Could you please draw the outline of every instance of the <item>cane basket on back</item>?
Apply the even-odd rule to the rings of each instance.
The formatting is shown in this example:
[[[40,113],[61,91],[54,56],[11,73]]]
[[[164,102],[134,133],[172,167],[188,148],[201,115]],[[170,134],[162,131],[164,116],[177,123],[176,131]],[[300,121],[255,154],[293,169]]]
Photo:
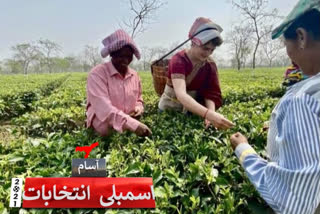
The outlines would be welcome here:
[[[216,28],[209,27],[202,30],[201,30],[180,44],[172,50],[163,56],[159,59],[155,61],[151,64],[151,71],[153,79],[153,82],[154,88],[156,92],[159,97],[163,94],[165,86],[167,81],[168,71],[168,67],[170,59],[166,59],[168,56],[189,41],[194,37],[200,33],[204,31],[209,30],[215,29]]]
[[[163,59],[161,60],[156,62],[151,65],[151,69],[153,80],[153,82],[154,88],[158,96],[161,96],[164,90],[167,80],[168,71],[169,59]]]

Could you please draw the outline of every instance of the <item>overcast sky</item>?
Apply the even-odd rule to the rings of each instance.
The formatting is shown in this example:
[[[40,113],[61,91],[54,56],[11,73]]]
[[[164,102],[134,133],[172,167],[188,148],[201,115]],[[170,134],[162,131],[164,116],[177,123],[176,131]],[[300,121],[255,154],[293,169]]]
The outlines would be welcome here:
[[[87,44],[102,47],[101,40],[106,36],[119,28],[119,23],[127,17],[130,11],[126,0],[0,0],[1,9],[0,16],[0,60],[11,57],[12,53],[10,48],[19,43],[35,41],[41,38],[54,41],[62,46],[63,50],[63,55],[79,54]],[[139,34],[135,40],[139,47],[146,46],[152,47],[159,46],[168,47],[175,42],[180,42],[186,39],[188,34],[189,29],[196,18],[201,16],[210,18],[224,28],[223,37],[230,29],[232,22],[239,19],[239,17],[235,10],[227,0],[167,0],[167,4],[157,11],[156,19],[143,34]],[[270,8],[277,8],[281,15],[287,15],[297,2],[297,0],[270,0]],[[224,52],[223,47],[220,47],[217,51]]]

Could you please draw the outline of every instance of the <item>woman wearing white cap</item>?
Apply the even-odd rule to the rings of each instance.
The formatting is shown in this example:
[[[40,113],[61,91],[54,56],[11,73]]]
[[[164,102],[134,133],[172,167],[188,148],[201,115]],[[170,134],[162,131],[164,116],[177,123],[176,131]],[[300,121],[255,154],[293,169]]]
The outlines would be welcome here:
[[[212,54],[216,47],[221,45],[223,41],[220,35],[222,28],[218,25],[214,23],[209,19],[201,17],[196,19],[191,28],[189,34],[192,44],[190,49],[180,51],[170,59],[168,76],[168,80],[164,92],[160,98],[159,107],[160,110],[172,109],[180,111],[188,111],[198,115],[205,119],[206,127],[212,124],[217,128],[224,129],[230,128],[234,125],[222,115],[215,111],[222,105],[221,89],[220,89],[216,63],[209,57]]]
[[[242,134],[238,133],[231,136],[231,143],[235,152],[246,172],[250,180],[254,185],[260,194],[276,213],[309,214],[320,213],[320,97],[320,0],[300,0],[282,24],[272,32],[273,40],[283,34],[288,55],[302,70],[303,74],[307,75],[309,78],[301,81],[292,86],[281,99],[275,108],[272,112],[267,142],[267,152],[269,160],[262,159],[249,144],[247,140]]]

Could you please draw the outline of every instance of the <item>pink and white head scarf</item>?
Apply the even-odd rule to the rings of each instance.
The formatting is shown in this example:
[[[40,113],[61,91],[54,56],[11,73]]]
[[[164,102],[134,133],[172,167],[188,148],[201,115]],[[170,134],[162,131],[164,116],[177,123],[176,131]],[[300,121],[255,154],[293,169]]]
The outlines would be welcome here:
[[[127,45],[128,45],[132,48],[137,59],[140,59],[140,53],[136,45],[133,40],[124,30],[120,29],[119,29],[107,37],[102,41],[102,43],[104,46],[104,47],[101,51],[101,56],[104,58],[108,56],[111,53],[119,50],[123,47]]]
[[[196,19],[191,28],[189,32],[189,38],[190,38],[195,34],[202,30],[206,29],[207,28],[212,28],[214,29],[206,30],[196,35],[192,40],[195,44],[199,46],[205,44],[211,40],[217,37],[222,38],[220,34],[223,30],[219,25],[211,21],[210,19],[202,17],[200,17]]]

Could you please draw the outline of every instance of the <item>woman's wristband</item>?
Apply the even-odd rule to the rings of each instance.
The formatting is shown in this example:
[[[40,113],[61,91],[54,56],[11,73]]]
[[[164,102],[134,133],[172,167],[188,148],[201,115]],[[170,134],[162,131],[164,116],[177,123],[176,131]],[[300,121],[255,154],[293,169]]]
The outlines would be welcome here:
[[[203,117],[205,120],[207,115],[207,114],[209,110],[209,109],[208,107]]]

